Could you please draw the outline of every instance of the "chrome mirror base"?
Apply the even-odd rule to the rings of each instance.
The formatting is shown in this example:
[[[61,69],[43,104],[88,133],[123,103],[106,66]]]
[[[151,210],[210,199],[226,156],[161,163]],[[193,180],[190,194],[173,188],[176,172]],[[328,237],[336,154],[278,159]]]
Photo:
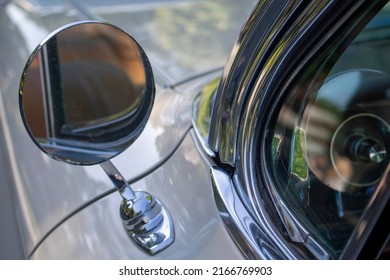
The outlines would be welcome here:
[[[117,190],[123,199],[120,208],[120,215],[126,230],[137,246],[150,255],[154,255],[160,252],[171,244],[175,240],[173,221],[168,211],[162,203],[147,192],[139,191],[134,191],[113,164],[109,160],[100,164],[115,186]]]
[[[137,246],[150,255],[155,255],[170,245],[174,240],[174,229],[172,219],[165,206],[160,203],[160,201],[154,198],[148,193],[140,191],[135,193],[135,197],[134,200],[128,200],[124,199],[121,204],[120,213],[124,226],[126,230]]]

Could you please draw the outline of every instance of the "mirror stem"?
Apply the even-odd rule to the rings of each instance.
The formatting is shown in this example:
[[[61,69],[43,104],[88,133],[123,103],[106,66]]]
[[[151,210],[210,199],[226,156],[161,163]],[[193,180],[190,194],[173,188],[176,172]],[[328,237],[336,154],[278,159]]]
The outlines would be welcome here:
[[[135,198],[135,193],[133,189],[130,186],[110,160],[108,160],[104,162],[100,164],[100,165],[109,177],[124,200],[129,201],[134,200]]]

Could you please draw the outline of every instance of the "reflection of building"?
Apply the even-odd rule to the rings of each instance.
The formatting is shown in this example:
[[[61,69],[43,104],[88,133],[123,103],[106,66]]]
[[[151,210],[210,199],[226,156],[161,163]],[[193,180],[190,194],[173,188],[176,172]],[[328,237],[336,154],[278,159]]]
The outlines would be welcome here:
[[[142,62],[136,44],[127,34],[108,26],[100,25],[81,25],[76,28],[69,29],[62,31],[61,36],[57,36],[58,43],[61,47],[60,58],[62,62],[68,62],[81,59],[91,61],[105,62],[113,66],[116,66],[126,73],[132,84],[144,86],[145,80],[145,75]]]
[[[47,138],[48,124],[48,117],[57,119],[54,122],[56,126],[60,123],[68,125],[96,125],[104,119],[113,119],[130,113],[139,103],[144,92],[145,82],[145,75],[142,61],[135,42],[124,33],[107,25],[94,24],[76,26],[70,29],[66,29],[50,40],[41,48],[29,67],[23,87],[25,113],[32,132],[36,137]],[[50,116],[50,111],[55,111],[57,116]]]

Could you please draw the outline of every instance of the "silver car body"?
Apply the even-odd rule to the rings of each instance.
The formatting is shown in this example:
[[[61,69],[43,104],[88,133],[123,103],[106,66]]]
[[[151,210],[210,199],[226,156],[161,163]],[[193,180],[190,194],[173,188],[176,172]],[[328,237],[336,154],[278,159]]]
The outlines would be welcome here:
[[[15,217],[5,226],[14,232],[2,238],[0,244],[6,244],[10,235],[20,236],[22,255],[15,256],[36,259],[141,259],[150,257],[138,249],[127,236],[119,217],[120,196],[116,193],[109,179],[99,166],[78,167],[54,161],[37,149],[30,140],[19,116],[18,91],[20,76],[30,53],[41,40],[58,27],[71,22],[88,19],[98,19],[117,25],[132,35],[143,47],[152,63],[157,86],[157,94],[150,120],[138,140],[128,149],[112,161],[134,188],[152,193],[166,205],[174,219],[176,239],[172,246],[152,258],[171,259],[235,259],[243,257],[226,230],[216,207],[212,191],[209,171],[211,163],[199,151],[201,147],[191,125],[191,115],[194,98],[204,85],[220,74],[236,36],[253,7],[253,1],[232,1],[132,1],[125,5],[119,1],[99,5],[92,1],[79,4],[74,1],[13,1],[0,4],[0,84],[1,162],[2,205],[8,209],[8,216]]]

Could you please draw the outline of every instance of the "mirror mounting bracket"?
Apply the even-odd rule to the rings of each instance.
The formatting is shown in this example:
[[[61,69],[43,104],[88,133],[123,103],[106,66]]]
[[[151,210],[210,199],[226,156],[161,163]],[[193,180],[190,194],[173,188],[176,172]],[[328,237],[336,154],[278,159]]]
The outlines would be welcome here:
[[[160,252],[172,244],[175,238],[172,218],[165,206],[157,199],[148,193],[143,191],[134,191],[113,164],[109,160],[100,164],[113,183],[123,199],[120,206],[120,215],[125,229],[137,246],[150,255],[154,255]]]

